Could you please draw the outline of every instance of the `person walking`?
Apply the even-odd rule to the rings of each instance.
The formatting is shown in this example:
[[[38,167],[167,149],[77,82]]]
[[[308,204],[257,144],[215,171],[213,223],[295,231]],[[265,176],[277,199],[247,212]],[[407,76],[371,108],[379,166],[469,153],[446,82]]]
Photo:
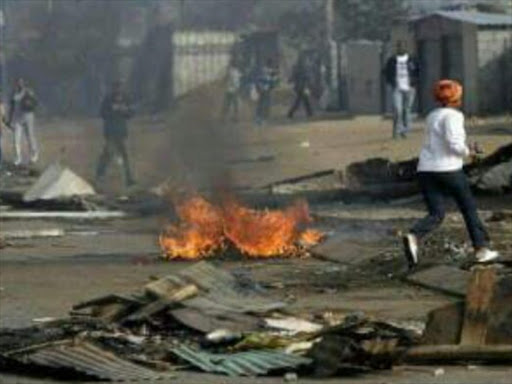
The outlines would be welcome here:
[[[476,144],[470,147],[466,143],[466,135],[464,127],[464,114],[457,109],[461,104],[463,90],[462,85],[453,80],[440,80],[434,86],[434,96],[440,106],[429,113],[426,120],[426,129],[424,142],[421,151],[417,168],[419,184],[428,210],[427,216],[417,222],[403,238],[405,254],[410,268],[414,267],[418,262],[418,243],[422,238],[440,225],[445,217],[444,196],[450,197],[454,199],[463,217],[475,251],[476,262],[487,262],[499,257],[498,252],[489,249],[489,236],[477,212],[477,207],[466,176],[463,170],[463,161],[465,157],[476,153],[477,148]]]
[[[35,118],[34,114],[38,103],[37,99],[33,90],[27,87],[24,79],[20,78],[16,80],[14,91],[10,101],[8,124],[14,131],[14,150],[15,154],[14,165],[17,166],[22,163],[22,145],[23,135],[25,135],[28,142],[29,150],[29,162],[33,164],[36,163],[39,157],[39,150],[35,132]]]
[[[311,117],[313,113],[310,100],[311,88],[311,73],[310,75],[311,68],[309,68],[307,61],[304,55],[300,55],[294,67],[290,80],[293,84],[295,95],[295,99],[288,113],[288,118],[292,119],[299,106],[304,105],[305,110],[308,117]]]
[[[415,88],[417,84],[419,76],[419,69],[417,61],[406,50],[403,42],[397,42],[395,55],[388,59],[384,71],[385,81],[392,87],[393,117],[393,132],[392,137],[395,139],[399,137],[405,138],[411,127],[411,112],[415,97]]]
[[[233,121],[237,121],[239,116],[239,104],[240,92],[241,80],[242,74],[233,61],[232,61],[228,68],[226,79],[226,89],[224,97],[224,102],[223,106],[222,115],[223,120],[226,120],[231,110],[233,111],[232,116]]]
[[[103,100],[101,105],[100,114],[103,120],[103,130],[105,142],[103,150],[100,156],[96,172],[96,183],[99,185],[103,183],[107,168],[111,161],[116,158],[120,158],[122,162],[123,167],[125,186],[132,186],[135,182],[130,167],[128,154],[126,146],[126,141],[128,136],[127,121],[133,116],[134,112],[133,107],[129,98],[122,90],[122,83],[118,81],[113,83],[112,90]]]
[[[272,61],[269,59],[257,75],[255,85],[257,94],[256,117],[256,124],[261,125],[270,117],[271,101],[271,93],[278,83],[278,76],[277,72],[273,66]]]

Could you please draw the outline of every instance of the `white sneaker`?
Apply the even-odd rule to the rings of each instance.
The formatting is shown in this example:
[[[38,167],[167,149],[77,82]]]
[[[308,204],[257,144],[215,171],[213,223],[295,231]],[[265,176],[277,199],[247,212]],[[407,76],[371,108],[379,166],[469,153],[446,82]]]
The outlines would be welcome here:
[[[499,257],[499,253],[497,251],[491,250],[488,248],[481,248],[475,253],[475,257],[478,263],[485,263],[493,260]]]
[[[417,238],[414,234],[410,233],[403,236],[403,242],[405,255],[408,263],[409,268],[412,268],[418,264],[418,242]]]

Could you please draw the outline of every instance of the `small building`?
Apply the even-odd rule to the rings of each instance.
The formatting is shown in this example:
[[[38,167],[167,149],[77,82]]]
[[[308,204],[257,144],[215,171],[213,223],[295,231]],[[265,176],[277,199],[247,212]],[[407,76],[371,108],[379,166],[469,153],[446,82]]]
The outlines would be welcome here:
[[[465,87],[463,109],[470,114],[496,114],[510,110],[512,83],[512,63],[508,52],[512,50],[512,15],[485,13],[473,11],[439,11],[410,21],[421,68],[420,83],[418,93],[419,110],[422,114],[427,112],[435,105],[431,95],[432,83],[441,78],[451,78],[459,80]]]

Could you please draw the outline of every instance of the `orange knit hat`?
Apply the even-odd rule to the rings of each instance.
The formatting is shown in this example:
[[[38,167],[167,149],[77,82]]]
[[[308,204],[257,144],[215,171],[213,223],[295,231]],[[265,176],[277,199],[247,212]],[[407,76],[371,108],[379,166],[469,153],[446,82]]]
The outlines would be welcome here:
[[[451,106],[456,107],[461,105],[462,98],[463,92],[463,88],[461,84],[454,80],[444,79],[437,82],[434,87],[434,96],[436,100],[445,106]]]

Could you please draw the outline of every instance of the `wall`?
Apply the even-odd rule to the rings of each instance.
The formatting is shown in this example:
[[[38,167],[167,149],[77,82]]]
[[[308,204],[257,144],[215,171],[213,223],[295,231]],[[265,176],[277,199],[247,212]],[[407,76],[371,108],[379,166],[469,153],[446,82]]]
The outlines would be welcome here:
[[[480,29],[477,35],[478,57],[478,81],[479,79],[478,91],[481,96],[479,102],[479,110],[483,113],[499,113],[507,110],[508,96],[507,73],[510,69],[511,63],[507,62],[504,56],[505,51],[512,48],[512,34],[511,30],[503,29]]]
[[[364,41],[356,41],[346,43],[343,51],[346,56],[346,73],[341,75],[346,77],[348,89],[346,94],[348,97],[348,110],[353,113],[378,114],[382,112],[381,101],[381,72],[382,68],[381,57],[382,44],[380,42]]]
[[[465,59],[464,55],[469,39],[471,39],[471,30],[465,30],[465,24],[460,22],[440,17],[436,15],[419,20],[414,24],[418,50],[418,55],[421,72],[418,90],[419,108],[422,114],[428,113],[436,104],[432,97],[432,87],[435,82],[444,77],[454,77],[464,84],[468,77],[465,68]],[[464,102],[465,106],[470,104],[471,95],[469,92],[465,97]]]
[[[172,43],[172,49],[173,53],[172,62],[172,77],[173,89],[172,93],[174,98],[182,96],[202,85],[216,80],[221,78],[226,74],[226,70],[229,63],[232,48],[236,41],[236,36],[234,33],[209,31],[200,32],[196,31],[177,31],[173,34]]]

